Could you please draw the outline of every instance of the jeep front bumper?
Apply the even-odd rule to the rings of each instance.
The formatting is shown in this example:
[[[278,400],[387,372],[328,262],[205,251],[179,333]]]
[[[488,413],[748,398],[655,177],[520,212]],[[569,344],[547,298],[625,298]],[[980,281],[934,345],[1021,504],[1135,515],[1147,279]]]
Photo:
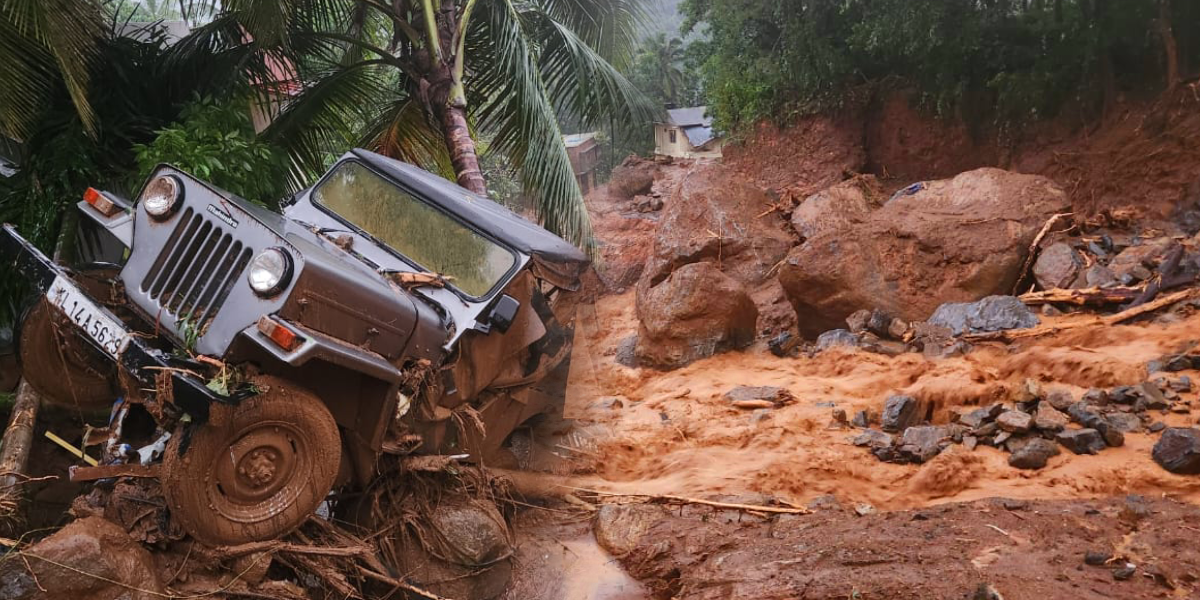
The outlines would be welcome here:
[[[56,264],[16,232],[12,225],[5,224],[0,235],[0,264],[11,265],[11,271],[23,276],[75,325],[75,333],[85,339],[146,387],[156,390],[159,373],[168,373],[171,380],[172,401],[196,422],[207,421],[211,402],[236,404],[238,398],[219,394],[206,387],[205,382],[178,368],[178,363],[167,354],[146,344],[143,337],[132,330],[100,303],[74,284],[69,269]]]

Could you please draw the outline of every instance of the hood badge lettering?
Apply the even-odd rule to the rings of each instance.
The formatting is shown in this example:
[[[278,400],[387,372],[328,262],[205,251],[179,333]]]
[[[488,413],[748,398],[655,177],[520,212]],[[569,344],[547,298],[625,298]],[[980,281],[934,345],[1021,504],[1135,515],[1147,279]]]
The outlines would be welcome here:
[[[233,218],[231,214],[212,204],[208,204],[206,210],[211,214],[232,228],[236,228],[239,224],[237,220]]]

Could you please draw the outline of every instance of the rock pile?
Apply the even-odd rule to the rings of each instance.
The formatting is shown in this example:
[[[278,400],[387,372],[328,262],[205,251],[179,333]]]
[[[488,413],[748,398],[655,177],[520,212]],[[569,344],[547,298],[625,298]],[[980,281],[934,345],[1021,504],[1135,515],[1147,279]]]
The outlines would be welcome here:
[[[976,302],[966,303],[946,303],[937,308],[928,321],[908,322],[880,309],[860,310],[853,313],[846,319],[847,328],[830,330],[821,334],[809,350],[813,353],[836,347],[856,347],[872,352],[888,355],[896,355],[906,352],[923,352],[931,359],[962,354],[970,349],[970,344],[955,338],[966,333],[992,332],[1010,329],[1036,327],[1039,323],[1038,317],[1017,298],[1010,296],[990,296]],[[790,348],[798,346],[784,335],[770,342],[771,349],[778,355],[785,355]]]
[[[881,461],[901,463],[923,463],[953,444],[961,444],[970,451],[980,444],[1010,451],[1009,465],[1024,469],[1041,469],[1050,458],[1060,453],[1059,445],[1076,454],[1095,454],[1107,448],[1124,445],[1124,434],[1146,430],[1161,431],[1164,424],[1154,421],[1152,411],[1190,413],[1192,405],[1178,396],[1180,392],[1191,391],[1192,383],[1188,377],[1172,378],[1161,376],[1138,385],[1088,390],[1079,401],[1065,390],[1045,391],[1030,379],[1014,393],[1009,402],[962,410],[952,415],[950,424],[928,425],[930,409],[911,396],[896,395],[886,399],[879,429],[866,429],[853,439],[853,444],[867,448]],[[1173,472],[1200,472],[1200,429],[1172,430],[1170,441],[1165,435],[1155,450],[1155,460]],[[852,422],[859,426],[870,425],[870,415],[863,411]]]

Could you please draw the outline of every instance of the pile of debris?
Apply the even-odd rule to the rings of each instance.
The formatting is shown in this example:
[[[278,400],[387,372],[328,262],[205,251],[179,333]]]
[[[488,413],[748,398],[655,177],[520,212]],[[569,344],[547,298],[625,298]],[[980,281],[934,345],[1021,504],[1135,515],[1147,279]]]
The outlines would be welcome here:
[[[1052,305],[1044,311],[1051,314],[1058,311],[1053,305],[1096,306],[1119,304],[1127,308],[1140,305],[1152,300],[1161,292],[1192,284],[1200,270],[1200,250],[1196,249],[1198,239],[1167,235],[1153,230],[1136,235],[1100,229],[1093,234],[1064,239],[1042,247],[1031,272],[1042,291],[1025,293],[1020,298],[1028,304]]]
[[[919,352],[930,358],[942,358],[964,354],[970,350],[970,344],[958,337],[964,334],[975,334],[1036,327],[1040,322],[1037,316],[1018,298],[1011,296],[989,296],[975,302],[965,303],[946,303],[938,307],[928,320],[911,322],[895,317],[881,309],[861,309],[846,318],[847,328],[831,330],[821,334],[814,343],[802,348],[810,356],[833,347],[855,347],[870,352],[893,356],[907,352]],[[780,357],[798,353],[801,349],[800,341],[789,333],[784,333],[769,341],[770,350]]]
[[[1193,391],[1190,377],[1159,376],[1138,385],[1089,390],[1078,400],[1067,390],[1044,391],[1034,380],[1027,380],[1006,403],[994,403],[984,407],[964,409],[951,415],[951,423],[944,425],[928,424],[932,407],[910,396],[896,395],[887,398],[880,420],[881,429],[869,429],[875,420],[870,411],[859,411],[851,424],[866,429],[852,440],[855,445],[866,447],[881,461],[899,463],[924,463],[955,443],[971,450],[981,444],[1010,452],[1009,465],[1025,469],[1039,469],[1045,466],[1049,458],[1059,454],[1059,444],[1075,454],[1095,454],[1107,448],[1124,445],[1124,434],[1146,431],[1161,432],[1167,427],[1152,414],[1192,413],[1192,401],[1181,398],[1180,393]]]

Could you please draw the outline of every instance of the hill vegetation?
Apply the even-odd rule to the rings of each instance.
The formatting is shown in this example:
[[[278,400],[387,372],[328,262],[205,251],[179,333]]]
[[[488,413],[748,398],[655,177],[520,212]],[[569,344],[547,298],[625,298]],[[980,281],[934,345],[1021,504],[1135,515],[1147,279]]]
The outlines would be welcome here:
[[[1200,4],[1187,0],[685,0],[681,7],[686,16],[684,31],[704,30],[688,51],[695,54],[708,102],[720,126],[733,130],[765,117],[779,123],[799,114],[837,106],[846,100],[848,90],[865,84],[894,83],[917,88],[924,104],[943,116],[957,116],[970,123],[994,122],[1009,123],[1050,117],[1069,109],[1093,118],[1102,114],[1120,94],[1171,87],[1200,68]]]

